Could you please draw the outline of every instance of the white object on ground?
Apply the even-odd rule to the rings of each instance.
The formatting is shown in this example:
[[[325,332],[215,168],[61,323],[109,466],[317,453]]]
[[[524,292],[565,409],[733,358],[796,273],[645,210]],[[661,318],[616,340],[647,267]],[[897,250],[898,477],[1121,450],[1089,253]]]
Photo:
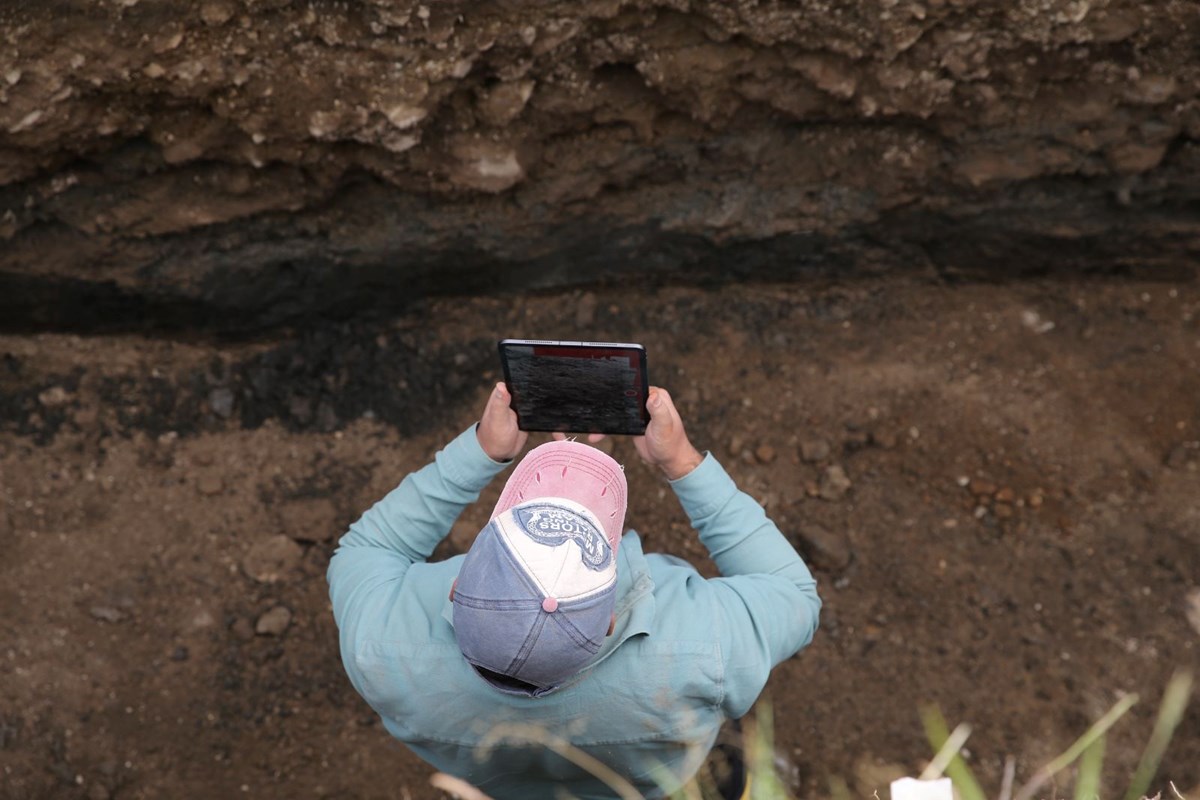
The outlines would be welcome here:
[[[942,778],[934,780],[920,780],[906,777],[891,782],[891,800],[953,800],[953,793],[951,778]]]

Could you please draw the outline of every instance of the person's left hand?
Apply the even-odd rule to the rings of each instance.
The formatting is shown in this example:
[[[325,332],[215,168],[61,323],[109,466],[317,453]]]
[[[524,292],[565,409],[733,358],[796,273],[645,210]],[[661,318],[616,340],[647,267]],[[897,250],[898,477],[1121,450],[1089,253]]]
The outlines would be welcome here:
[[[511,408],[511,396],[504,382],[499,382],[495,387],[489,398],[476,431],[478,441],[485,453],[494,461],[505,462],[513,459],[523,450],[528,438],[528,433],[519,429],[517,415]]]

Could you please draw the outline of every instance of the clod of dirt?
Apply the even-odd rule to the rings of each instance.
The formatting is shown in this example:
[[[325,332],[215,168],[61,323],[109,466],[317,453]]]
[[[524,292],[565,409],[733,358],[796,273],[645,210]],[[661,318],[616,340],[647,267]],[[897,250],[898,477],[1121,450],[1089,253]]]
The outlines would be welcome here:
[[[341,532],[337,523],[337,511],[332,501],[328,498],[305,498],[287,502],[278,510],[284,534],[294,540],[309,542],[319,542],[331,540]]]
[[[821,461],[825,459],[830,455],[831,449],[829,443],[822,439],[813,439],[802,442],[800,446],[801,457],[804,461],[812,463]]]
[[[275,606],[260,616],[255,625],[255,631],[258,635],[271,636],[281,636],[289,626],[292,618],[292,612],[284,606]]]
[[[776,456],[776,450],[769,444],[765,443],[756,448],[754,455],[760,464],[769,464],[775,460]]]
[[[303,556],[303,548],[285,535],[275,535],[255,543],[243,558],[242,567],[247,576],[260,583],[274,583],[282,580],[299,565]]]
[[[118,609],[108,606],[94,606],[89,609],[90,616],[98,620],[115,624],[125,619],[127,615]]]
[[[51,408],[58,408],[70,402],[72,398],[71,394],[61,386],[53,386],[43,391],[38,394],[38,400],[44,407]]]
[[[849,543],[844,535],[834,533],[817,524],[808,524],[799,528],[794,537],[794,542],[815,569],[832,572],[839,572],[849,566],[853,556]]]
[[[234,398],[234,394],[229,388],[221,387],[211,391],[208,398],[208,403],[210,408],[214,414],[223,419],[227,419],[233,414]]]
[[[841,466],[837,465],[832,465],[826,468],[822,476],[819,488],[819,495],[822,499],[834,501],[841,499],[851,487],[852,483]]]

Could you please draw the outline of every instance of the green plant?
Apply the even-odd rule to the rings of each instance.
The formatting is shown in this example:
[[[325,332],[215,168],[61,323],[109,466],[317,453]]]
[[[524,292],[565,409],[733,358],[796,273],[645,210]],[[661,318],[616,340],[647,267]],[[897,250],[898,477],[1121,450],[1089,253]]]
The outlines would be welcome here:
[[[1122,697],[1065,751],[1036,771],[1021,788],[1013,792],[1014,762],[1009,758],[998,800],[1033,800],[1050,779],[1077,763],[1073,800],[1099,800],[1107,733],[1138,701],[1137,694]],[[951,732],[939,708],[927,705],[920,712],[927,738],[937,753],[920,777],[929,780],[944,774],[950,778],[961,800],[987,800],[987,795],[959,752],[972,731],[967,725],[959,725]],[[1148,789],[1190,699],[1193,682],[1191,673],[1179,670],[1168,683],[1149,739],[1123,800],[1140,800]],[[788,789],[776,771],[772,711],[768,704],[760,704],[753,719],[744,720],[742,734],[746,766],[749,774],[750,800],[790,800]],[[481,746],[484,753],[504,741],[543,746],[578,765],[607,784],[617,797],[627,800],[645,800],[627,781],[603,764],[559,738],[535,726],[507,725],[492,731]],[[489,800],[482,793],[458,780],[439,774],[432,780],[434,786],[466,800]],[[711,787],[693,783],[675,792],[675,800],[695,800],[710,796]],[[849,800],[853,795],[843,779],[830,778],[830,794],[834,800]]]
[[[1100,779],[1104,759],[1106,734],[1138,701],[1137,695],[1126,695],[1116,703],[1064,752],[1036,771],[1014,795],[1011,786],[1012,764],[1007,765],[1004,785],[999,796],[1001,800],[1032,800],[1045,785],[1059,773],[1078,761],[1074,796],[1075,800],[1094,800],[1100,796]],[[1181,720],[1191,695],[1192,677],[1188,671],[1177,671],[1168,683],[1152,732],[1123,800],[1140,800],[1147,791],[1176,728]],[[966,738],[965,733],[954,741],[939,710],[930,705],[922,710],[922,719],[928,740],[939,753],[934,764],[944,764],[944,773],[950,777],[962,800],[985,800],[986,796],[971,770],[957,753]],[[939,777],[943,770],[940,765],[935,774],[923,773],[922,778]]]

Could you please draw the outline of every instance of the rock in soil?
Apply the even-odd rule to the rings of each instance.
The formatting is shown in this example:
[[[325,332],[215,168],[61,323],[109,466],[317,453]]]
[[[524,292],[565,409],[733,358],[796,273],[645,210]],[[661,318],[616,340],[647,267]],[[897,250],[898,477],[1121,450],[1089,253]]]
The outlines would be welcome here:
[[[255,543],[243,558],[242,567],[247,576],[260,583],[272,583],[282,580],[300,564],[303,554],[303,548],[285,535],[275,535]]]
[[[831,465],[824,470],[819,489],[820,497],[827,500],[839,500],[853,485],[842,467],[838,465]]]
[[[284,606],[275,606],[259,617],[255,625],[255,631],[258,635],[271,636],[281,636],[289,626],[292,618],[292,612]]]
[[[802,442],[800,446],[801,456],[804,461],[812,463],[821,461],[825,459],[830,455],[831,449],[829,443],[822,439],[814,439]]]
[[[98,620],[110,623],[117,623],[125,619],[126,614],[118,609],[108,606],[94,606],[89,609],[90,616]]]
[[[845,536],[831,532],[824,527],[814,524],[807,524],[800,527],[795,536],[797,546],[803,553],[808,563],[816,569],[835,572],[845,569],[852,561],[852,552]]]

